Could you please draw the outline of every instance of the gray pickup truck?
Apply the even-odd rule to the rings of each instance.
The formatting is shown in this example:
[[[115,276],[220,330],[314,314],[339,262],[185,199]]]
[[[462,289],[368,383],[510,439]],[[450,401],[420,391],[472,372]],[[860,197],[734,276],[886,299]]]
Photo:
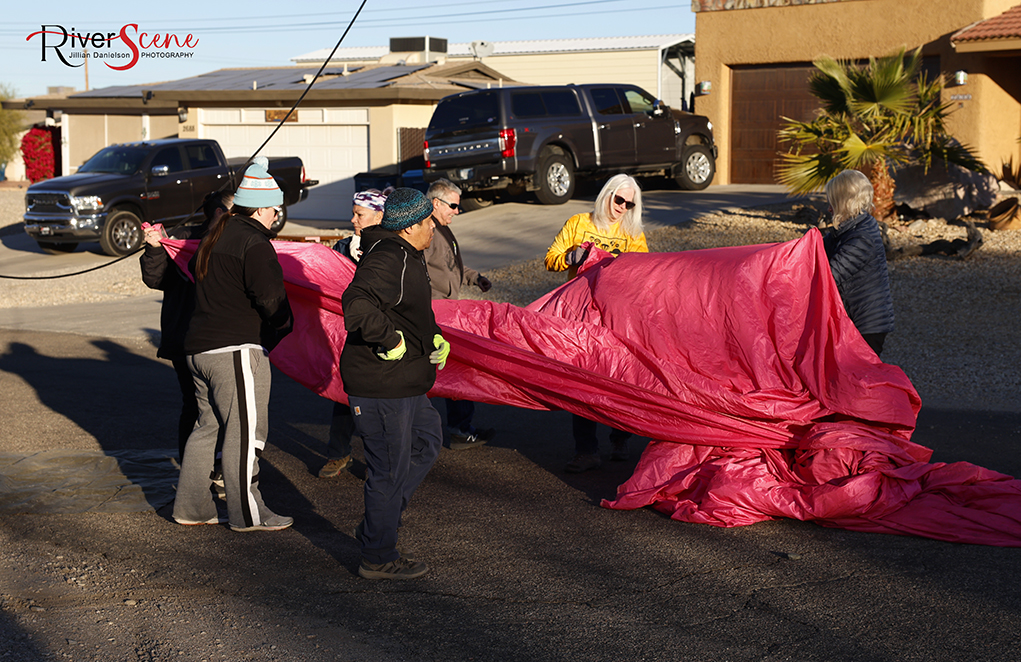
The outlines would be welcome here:
[[[426,182],[445,177],[463,188],[462,204],[467,211],[490,205],[502,190],[514,194],[532,190],[543,204],[562,204],[573,196],[577,175],[600,176],[622,172],[638,175],[663,176],[674,179],[681,188],[692,190],[705,189],[714,177],[717,152],[708,118],[668,107],[637,86],[622,84],[588,84],[556,86],[529,86],[470,91],[443,98],[436,107],[425,135]]]
[[[142,222],[162,223],[168,227],[189,221],[201,215],[202,202],[208,193],[219,190],[235,191],[237,170],[247,162],[244,158],[226,160],[216,140],[190,139],[165,139],[112,145],[101,150],[80,166],[75,174],[37,182],[26,190],[25,230],[45,252],[54,253],[73,252],[79,243],[98,240],[105,254],[119,256],[134,252],[143,242]],[[300,157],[269,158],[269,170],[284,194],[284,208],[273,228],[278,233],[286,221],[286,206],[296,204],[307,197],[309,187],[319,182],[306,180]]]

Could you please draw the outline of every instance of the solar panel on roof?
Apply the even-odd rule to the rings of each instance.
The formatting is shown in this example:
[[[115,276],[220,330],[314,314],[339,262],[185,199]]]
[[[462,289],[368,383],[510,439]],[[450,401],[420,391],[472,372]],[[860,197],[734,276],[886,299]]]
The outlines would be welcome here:
[[[319,68],[269,68],[265,69],[229,69],[219,70],[184,79],[157,84],[107,87],[76,94],[75,97],[137,97],[145,90],[162,91],[230,91],[251,90],[255,82],[257,89],[302,90],[306,87],[305,76],[313,76]],[[334,89],[370,89],[382,87],[390,81],[432,66],[431,64],[397,65],[372,68],[360,68],[343,75],[343,68],[329,67],[322,73],[335,78],[319,78],[314,87]]]

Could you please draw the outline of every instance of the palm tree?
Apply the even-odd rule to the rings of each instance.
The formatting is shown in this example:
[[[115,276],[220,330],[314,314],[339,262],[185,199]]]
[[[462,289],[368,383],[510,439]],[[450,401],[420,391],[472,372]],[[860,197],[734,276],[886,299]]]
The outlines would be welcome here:
[[[891,166],[910,163],[922,164],[926,172],[933,162],[952,163],[977,172],[988,171],[968,147],[961,145],[949,135],[946,123],[952,104],[942,101],[943,75],[931,80],[921,73],[921,48],[908,55],[901,49],[898,53],[879,59],[873,58],[864,66],[823,56],[813,63],[817,70],[809,81],[810,90],[822,103],[818,116],[807,123],[784,117],[786,124],[779,132],[780,140],[791,144],[788,152],[780,156],[779,179],[791,192],[802,193],[817,190],[843,169],[858,169],[868,176],[874,187],[875,218],[884,222],[892,217],[895,183],[891,174]]]

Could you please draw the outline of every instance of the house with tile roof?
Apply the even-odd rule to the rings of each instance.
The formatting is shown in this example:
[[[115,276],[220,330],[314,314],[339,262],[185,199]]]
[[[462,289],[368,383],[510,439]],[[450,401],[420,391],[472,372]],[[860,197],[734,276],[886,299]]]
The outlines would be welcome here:
[[[815,59],[824,54],[842,60],[862,61],[921,46],[926,70],[945,73],[950,81],[943,98],[954,105],[949,124],[954,137],[973,147],[989,168],[996,172],[1010,159],[1021,164],[1021,6],[1017,0],[693,0],[699,55],[695,67],[696,89],[706,93],[696,96],[695,111],[711,118],[719,151],[715,183],[774,183],[778,152],[785,149],[775,138],[784,116],[807,121],[819,106],[806,85]]]

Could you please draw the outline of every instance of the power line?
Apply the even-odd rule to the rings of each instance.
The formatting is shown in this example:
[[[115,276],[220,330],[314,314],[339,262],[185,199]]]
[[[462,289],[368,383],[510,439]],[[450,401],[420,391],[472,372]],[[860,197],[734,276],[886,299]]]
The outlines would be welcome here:
[[[421,16],[403,14],[398,18],[394,17],[401,9],[374,10],[378,14],[387,14],[386,18],[363,18],[359,24],[364,27],[398,27],[442,23],[485,23],[493,20],[493,15],[503,16],[508,20],[538,19],[577,16],[578,13],[515,17],[513,14],[568,8],[577,8],[611,4],[624,4],[627,0],[584,0],[577,2],[559,3],[525,7],[515,7],[472,12],[470,18],[460,14],[438,14],[426,7]],[[271,20],[282,18],[316,17],[321,20],[296,23],[271,23],[264,25],[224,25],[225,21],[237,24],[237,17],[217,19],[189,19],[198,22],[215,22],[220,24],[215,27],[200,29],[204,34],[219,34],[264,32],[268,30],[278,31],[289,28],[328,28],[344,25],[347,21],[322,21],[322,17],[336,15],[336,11],[316,14],[294,14],[282,16],[251,17],[251,20]],[[653,11],[685,8],[681,3],[654,7],[627,7],[628,14],[638,11]],[[22,31],[8,25],[0,31],[0,36],[26,36],[24,29],[32,29],[39,24],[27,25]],[[144,20],[138,19],[138,25],[159,26],[174,19]],[[159,27],[162,31],[183,32],[197,29],[193,23],[189,23],[190,27]],[[590,14],[617,13],[620,9],[611,9],[606,11],[584,12]],[[405,8],[411,10],[424,10],[421,5]],[[483,19],[476,19],[480,16],[490,17]]]

